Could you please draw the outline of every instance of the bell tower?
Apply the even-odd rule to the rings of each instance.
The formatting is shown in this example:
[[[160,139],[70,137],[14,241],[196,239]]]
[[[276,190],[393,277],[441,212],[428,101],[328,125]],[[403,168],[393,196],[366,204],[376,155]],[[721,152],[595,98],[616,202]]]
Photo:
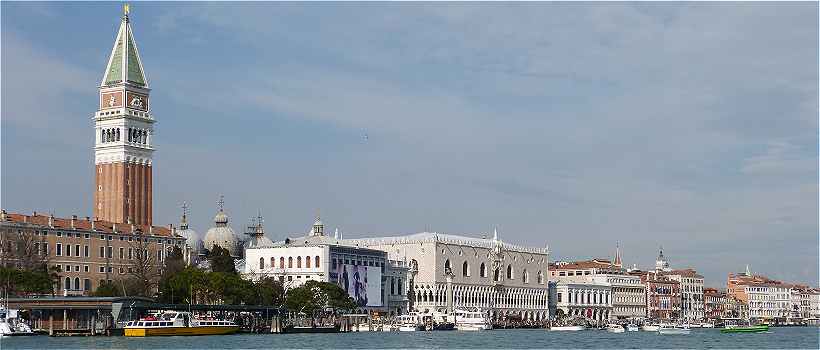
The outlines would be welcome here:
[[[149,99],[150,90],[132,32],[129,15],[129,7],[125,4],[124,11],[99,90],[99,101],[98,110],[93,117],[95,125],[95,165],[94,216],[102,220],[121,223],[131,223],[139,225],[152,225],[152,166],[154,119],[151,113]]]

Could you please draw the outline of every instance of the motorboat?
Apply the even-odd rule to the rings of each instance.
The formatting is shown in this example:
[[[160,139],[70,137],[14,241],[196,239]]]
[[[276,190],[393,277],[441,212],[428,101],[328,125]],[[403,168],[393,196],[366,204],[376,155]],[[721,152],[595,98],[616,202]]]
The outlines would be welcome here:
[[[124,328],[124,335],[128,337],[164,336],[216,335],[233,334],[240,329],[233,321],[197,319],[190,312],[165,312],[156,317],[152,316],[141,319],[137,321],[129,321]]]
[[[658,333],[664,335],[688,335],[691,331],[688,325],[682,326],[663,326],[658,329]]]
[[[764,324],[764,325],[753,326],[749,325],[750,326],[745,326],[727,325],[725,328],[721,329],[721,333],[752,333],[765,332],[769,330],[769,326]]]
[[[485,318],[483,313],[479,310],[475,311],[461,310],[455,310],[455,328],[461,331],[465,331],[488,330],[492,329],[492,324]]]
[[[1,309],[0,312],[0,336],[27,336],[35,334],[27,323],[18,317],[18,310]]]
[[[371,331],[370,324],[366,323],[359,323],[356,328],[356,331],[361,332],[366,332]]]
[[[401,332],[412,332],[420,330],[420,325],[418,324],[417,317],[411,314],[412,315],[402,315],[397,318],[398,330]]]
[[[703,328],[715,328],[715,325],[712,323],[706,322],[702,322],[704,323],[700,323],[700,327]]]
[[[627,331],[632,332],[636,332],[640,330],[640,328],[636,325],[632,324],[628,324],[626,327]]]
[[[621,333],[625,332],[625,330],[623,326],[618,324],[611,323],[606,325],[606,330],[607,332],[616,333]]]
[[[659,325],[646,324],[641,327],[641,328],[643,331],[656,332],[661,328]]]

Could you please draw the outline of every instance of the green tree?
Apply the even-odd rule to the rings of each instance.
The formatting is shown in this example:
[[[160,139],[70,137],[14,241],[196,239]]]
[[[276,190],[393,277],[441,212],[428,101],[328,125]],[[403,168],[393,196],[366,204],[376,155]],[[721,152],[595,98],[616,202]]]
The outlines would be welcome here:
[[[101,297],[109,297],[122,296],[122,289],[117,286],[115,282],[102,282],[93,293],[94,296]]]
[[[209,262],[211,271],[213,272],[236,273],[234,258],[230,254],[227,249],[221,247],[216,244],[207,254],[207,259]]]

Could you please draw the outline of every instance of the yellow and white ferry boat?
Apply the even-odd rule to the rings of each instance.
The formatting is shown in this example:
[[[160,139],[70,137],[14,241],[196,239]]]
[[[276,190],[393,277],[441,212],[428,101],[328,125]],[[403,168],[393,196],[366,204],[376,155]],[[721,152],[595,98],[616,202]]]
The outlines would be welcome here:
[[[150,317],[135,321],[128,322],[124,328],[124,335],[130,337],[161,336],[183,336],[206,335],[220,335],[236,333],[240,327],[231,321],[215,320],[204,320],[193,318],[190,312],[166,312],[157,317]]]

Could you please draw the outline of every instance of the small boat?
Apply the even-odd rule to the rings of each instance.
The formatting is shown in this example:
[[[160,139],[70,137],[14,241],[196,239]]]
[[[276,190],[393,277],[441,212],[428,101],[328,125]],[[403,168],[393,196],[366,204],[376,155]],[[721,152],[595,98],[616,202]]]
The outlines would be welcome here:
[[[702,322],[704,323],[700,323],[700,328],[715,328],[715,325],[712,323],[706,322]]]
[[[627,327],[627,331],[632,332],[636,332],[640,330],[640,328],[636,325],[632,324],[628,324]]]
[[[663,327],[659,328],[658,333],[664,335],[686,335],[690,334],[691,330],[688,326],[676,326],[672,327],[668,326]]]
[[[641,328],[643,331],[656,332],[661,328],[659,325],[654,325],[646,324],[641,327]]]
[[[402,315],[397,318],[398,328],[399,332],[412,332],[416,331],[421,330],[415,315]]]
[[[624,327],[618,324],[614,324],[610,323],[612,324],[607,324],[606,329],[607,332],[616,333],[621,333],[625,332],[625,331]]]
[[[456,329],[462,331],[491,330],[492,326],[487,319],[486,319],[481,311],[456,310],[455,313],[456,317],[455,326]]]
[[[0,310],[0,336],[26,336],[35,335],[28,324],[27,324],[21,319],[17,317],[19,311],[14,309],[10,310],[4,308]]]
[[[397,328],[390,324],[386,324],[386,323],[381,325],[381,331],[384,332],[389,332],[397,330]]]
[[[214,320],[203,320],[194,318],[189,312],[166,312],[157,317],[150,317],[142,319],[138,321],[129,321],[124,328],[124,335],[128,337],[164,336],[218,335],[233,334],[239,330],[239,326],[232,321]]]
[[[769,325],[759,325],[757,326],[726,326],[725,328],[721,329],[721,333],[750,333],[765,332],[769,330]]]

